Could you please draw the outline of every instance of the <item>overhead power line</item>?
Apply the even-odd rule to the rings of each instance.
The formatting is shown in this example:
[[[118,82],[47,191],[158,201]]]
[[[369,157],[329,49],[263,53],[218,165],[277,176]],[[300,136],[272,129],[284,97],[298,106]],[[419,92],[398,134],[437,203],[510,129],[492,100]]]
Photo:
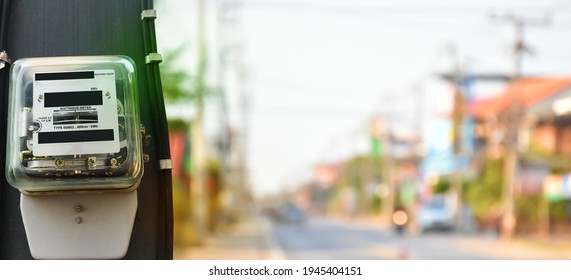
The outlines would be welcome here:
[[[446,5],[380,5],[375,2],[369,2],[375,5],[355,5],[355,2],[347,1],[351,4],[339,4],[327,2],[287,1],[289,0],[274,1],[252,0],[241,0],[239,1],[225,1],[228,2],[235,2],[246,8],[251,8],[269,10],[276,10],[298,12],[306,12],[330,14],[355,15],[361,16],[366,15],[409,15],[416,14],[433,15],[438,16],[455,14],[470,15],[480,15],[483,13],[487,13],[493,9],[513,9],[513,7],[506,7],[499,5],[450,5],[450,2]],[[557,5],[549,7],[544,5],[518,5],[517,11],[525,11],[534,12],[543,11],[548,12],[555,11],[561,7]]]

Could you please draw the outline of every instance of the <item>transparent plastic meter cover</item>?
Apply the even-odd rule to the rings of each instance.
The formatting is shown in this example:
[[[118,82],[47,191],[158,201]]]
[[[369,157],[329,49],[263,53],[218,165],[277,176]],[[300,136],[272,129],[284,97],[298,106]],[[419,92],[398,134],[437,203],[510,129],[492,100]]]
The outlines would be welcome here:
[[[10,80],[7,144],[6,173],[7,180],[12,186],[28,192],[47,191],[128,189],[137,187],[143,172],[141,156],[140,124],[138,112],[137,85],[134,62],[126,56],[94,56],[92,57],[60,57],[19,59],[12,66]]]

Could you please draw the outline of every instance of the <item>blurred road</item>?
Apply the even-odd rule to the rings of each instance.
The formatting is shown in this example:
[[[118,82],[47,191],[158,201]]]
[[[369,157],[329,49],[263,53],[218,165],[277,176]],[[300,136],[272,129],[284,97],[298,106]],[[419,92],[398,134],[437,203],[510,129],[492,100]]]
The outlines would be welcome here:
[[[402,237],[397,235],[391,230],[379,228],[374,225],[361,225],[357,223],[323,218],[314,218],[301,225],[293,224],[274,224],[274,235],[286,259],[398,259],[462,259],[477,260],[490,258],[474,252],[469,249],[458,245],[465,237],[456,234],[440,232],[421,235],[409,234]]]
[[[336,218],[312,217],[302,224],[272,222],[264,216],[254,215],[223,232],[211,235],[201,247],[175,247],[175,259],[243,260],[282,259],[304,260],[385,259],[451,260],[516,259],[571,259],[571,238],[567,236],[544,238],[520,237],[512,242],[506,243],[493,236],[478,234],[464,234],[445,232],[434,232],[423,234],[409,233],[402,237],[397,236],[393,230],[382,225],[379,218],[358,218],[350,220]]]
[[[202,245],[193,247],[175,246],[173,255],[174,259],[199,260],[254,260],[277,259],[284,259],[276,245],[272,243],[271,224],[265,219],[256,215],[243,220],[230,228],[209,236]]]

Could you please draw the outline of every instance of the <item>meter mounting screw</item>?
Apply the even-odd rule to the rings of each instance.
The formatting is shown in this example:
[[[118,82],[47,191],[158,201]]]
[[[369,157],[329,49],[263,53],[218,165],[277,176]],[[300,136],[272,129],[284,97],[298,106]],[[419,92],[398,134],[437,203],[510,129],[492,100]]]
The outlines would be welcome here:
[[[83,210],[83,206],[80,204],[76,204],[74,207],[75,212],[77,213],[81,213]],[[81,216],[77,216],[75,220],[77,224],[81,224],[83,220]]]

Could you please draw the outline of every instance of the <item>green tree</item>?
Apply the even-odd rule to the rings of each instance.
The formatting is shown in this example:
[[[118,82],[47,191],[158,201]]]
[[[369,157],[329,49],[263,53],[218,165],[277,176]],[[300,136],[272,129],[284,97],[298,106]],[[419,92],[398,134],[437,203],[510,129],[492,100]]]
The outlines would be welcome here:
[[[183,47],[179,47],[174,50],[165,53],[162,63],[160,65],[163,93],[166,101],[173,101],[181,99],[186,99],[191,97],[191,91],[190,86],[191,76],[187,69],[182,69],[175,64],[176,61],[180,60],[185,48]]]
[[[369,155],[355,155],[347,160],[344,165],[343,170],[337,183],[334,187],[330,205],[336,210],[342,209],[344,193],[350,189],[356,194],[357,204],[357,211],[360,213],[368,213],[379,209],[381,202],[379,198],[373,191],[370,184],[382,182],[381,173],[382,164],[375,156]]]
[[[502,207],[502,173],[503,159],[489,159],[486,162],[480,177],[474,181],[468,184],[465,194],[465,199],[468,204],[472,206],[474,213],[477,218],[481,219],[500,214]]]
[[[182,46],[170,51],[166,52],[163,58],[163,62],[160,65],[163,92],[166,103],[175,103],[181,101],[185,101],[192,100],[193,96],[191,86],[192,77],[187,70],[179,67],[175,63],[180,60],[185,48]],[[187,131],[189,124],[181,120],[173,119],[168,119],[169,131]]]
[[[438,194],[442,194],[447,193],[450,189],[450,183],[449,179],[440,179],[442,180],[438,180],[438,181],[432,188],[433,193]]]

